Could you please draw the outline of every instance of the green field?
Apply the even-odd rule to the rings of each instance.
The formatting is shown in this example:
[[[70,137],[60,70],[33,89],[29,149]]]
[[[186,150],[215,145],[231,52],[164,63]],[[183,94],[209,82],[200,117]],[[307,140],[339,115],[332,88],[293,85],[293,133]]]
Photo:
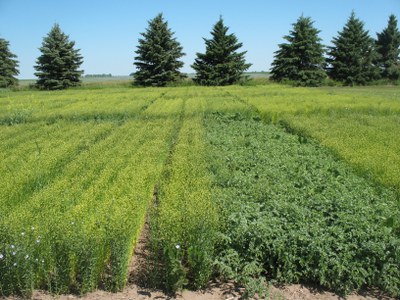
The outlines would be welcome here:
[[[122,289],[127,282],[128,268],[136,242],[148,215],[150,227],[148,242],[156,260],[153,280],[168,290],[204,287],[212,277],[231,279],[246,287],[248,295],[262,291],[266,281],[273,280],[284,283],[313,283],[343,294],[366,287],[376,287],[393,296],[400,296],[400,154],[400,87],[327,88],[309,89],[272,85],[217,87],[132,88],[127,85],[112,84],[52,92],[34,91],[0,91],[0,213],[0,295],[19,294],[29,295],[33,289],[42,288],[55,293],[73,292],[82,293],[98,288],[114,291]]]

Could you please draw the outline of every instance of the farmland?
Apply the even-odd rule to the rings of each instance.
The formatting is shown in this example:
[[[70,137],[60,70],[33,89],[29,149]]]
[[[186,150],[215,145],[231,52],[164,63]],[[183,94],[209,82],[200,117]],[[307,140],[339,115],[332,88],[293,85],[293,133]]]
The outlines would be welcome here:
[[[247,293],[262,292],[263,282],[269,280],[294,283],[312,282],[344,295],[368,285],[399,297],[400,283],[400,205],[399,201],[400,185],[400,89],[396,87],[334,88],[303,89],[274,85],[219,87],[133,88],[115,85],[47,92],[30,91],[0,92],[0,212],[0,294],[30,294],[33,289],[42,288],[55,293],[75,292],[82,294],[99,287],[116,292],[126,285],[129,262],[147,215],[149,219],[149,243],[157,255],[158,280],[168,290],[203,287],[213,277],[232,279],[246,287]]]

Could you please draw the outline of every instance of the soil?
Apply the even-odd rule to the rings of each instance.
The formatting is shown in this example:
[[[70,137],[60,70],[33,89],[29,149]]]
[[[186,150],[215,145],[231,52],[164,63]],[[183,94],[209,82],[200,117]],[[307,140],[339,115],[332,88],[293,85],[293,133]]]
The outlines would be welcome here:
[[[31,299],[38,300],[51,300],[55,299],[64,300],[71,300],[75,299],[80,300],[134,300],[138,299],[155,300],[170,299],[193,300],[233,300],[240,299],[242,291],[235,288],[233,284],[226,283],[222,284],[215,283],[211,284],[206,290],[200,291],[183,291],[175,296],[171,296],[167,295],[161,291],[152,290],[140,288],[139,286],[130,283],[122,292],[115,293],[111,293],[103,291],[95,291],[84,296],[68,295],[60,295],[54,296],[42,291],[34,291]],[[290,300],[337,300],[344,299],[336,295],[326,291],[316,290],[312,288],[299,285],[286,285],[282,287],[272,287],[270,290],[270,300],[281,300],[285,299]],[[361,294],[354,294],[350,295],[345,299],[352,300],[396,300],[371,291]],[[3,298],[9,300],[15,300],[20,299],[15,297]]]

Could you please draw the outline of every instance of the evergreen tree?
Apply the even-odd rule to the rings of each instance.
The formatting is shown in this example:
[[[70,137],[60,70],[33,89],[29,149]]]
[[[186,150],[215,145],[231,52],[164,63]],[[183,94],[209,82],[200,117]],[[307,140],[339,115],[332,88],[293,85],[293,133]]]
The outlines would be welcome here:
[[[330,48],[328,62],[330,66],[328,69],[328,74],[334,79],[342,82],[348,85],[361,84],[365,84],[379,77],[379,72],[377,68],[374,64],[377,56],[374,45],[374,41],[369,35],[368,31],[364,30],[364,23],[355,17],[355,13],[353,11],[352,13],[343,29],[331,42],[335,45]]]
[[[37,60],[35,68],[38,71],[34,74],[38,77],[38,79],[36,84],[38,88],[50,90],[61,89],[80,85],[80,77],[84,71],[78,70],[83,61],[83,59],[79,53],[80,49],[74,49],[75,43],[74,41],[69,41],[69,36],[64,34],[61,30],[59,25],[55,24],[49,33],[43,40],[42,47],[39,48],[42,54]]]
[[[180,80],[186,76],[178,71],[185,64],[177,59],[185,55],[182,51],[183,49],[178,41],[173,37],[174,33],[168,28],[168,23],[163,19],[163,15],[159,14],[152,20],[148,22],[148,27],[146,32],[140,34],[144,37],[139,40],[139,44],[135,52],[137,55],[134,64],[138,70],[133,75],[135,80],[135,84],[145,86],[164,86],[168,83]]]
[[[14,59],[18,57],[9,50],[9,42],[4,39],[0,38],[0,88],[4,88],[16,85],[18,84],[18,80],[14,77],[19,74],[18,65],[18,60]]]
[[[224,25],[222,17],[220,17],[219,21],[215,24],[211,33],[213,39],[204,39],[206,46],[206,53],[198,53],[192,68],[196,71],[195,82],[201,85],[230,85],[238,82],[244,78],[243,73],[252,65],[245,62],[245,56],[246,52],[237,52],[238,49],[242,47],[242,43],[239,43],[238,40],[234,34],[227,34],[229,28]]]
[[[327,76],[324,70],[325,65],[324,48],[318,35],[320,31],[313,27],[313,21],[308,17],[301,16],[293,26],[293,30],[290,31],[291,34],[283,37],[290,43],[284,43],[279,45],[279,50],[275,52],[275,58],[272,64],[271,75],[271,79],[278,81],[286,79],[293,81],[296,85],[305,86],[319,86]]]
[[[381,70],[382,77],[392,80],[398,80],[400,77],[400,33],[397,27],[397,20],[395,15],[390,15],[387,28],[384,29],[381,33],[377,33],[376,49],[379,55],[377,62]]]

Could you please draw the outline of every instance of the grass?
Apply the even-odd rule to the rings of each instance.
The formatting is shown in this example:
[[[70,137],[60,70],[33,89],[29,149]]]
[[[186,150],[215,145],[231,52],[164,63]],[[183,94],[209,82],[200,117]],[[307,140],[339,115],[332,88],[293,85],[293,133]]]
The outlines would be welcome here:
[[[344,294],[366,286],[376,286],[398,297],[399,283],[399,202],[400,181],[399,136],[400,88],[387,86],[354,88],[329,87],[309,89],[270,84],[223,87],[198,87],[134,88],[127,84],[95,84],[64,91],[1,91],[0,97],[0,171],[3,176],[0,185],[0,295],[17,294],[29,295],[34,288],[45,288],[54,293],[70,292],[83,293],[99,287],[114,291],[122,289],[126,283],[129,262],[148,213],[151,217],[150,240],[158,254],[162,282],[171,291],[187,287],[200,288],[215,276],[236,280],[246,286],[247,293],[262,292],[263,282],[272,279],[284,282],[314,282]],[[152,199],[155,186],[159,191],[155,208]]]

